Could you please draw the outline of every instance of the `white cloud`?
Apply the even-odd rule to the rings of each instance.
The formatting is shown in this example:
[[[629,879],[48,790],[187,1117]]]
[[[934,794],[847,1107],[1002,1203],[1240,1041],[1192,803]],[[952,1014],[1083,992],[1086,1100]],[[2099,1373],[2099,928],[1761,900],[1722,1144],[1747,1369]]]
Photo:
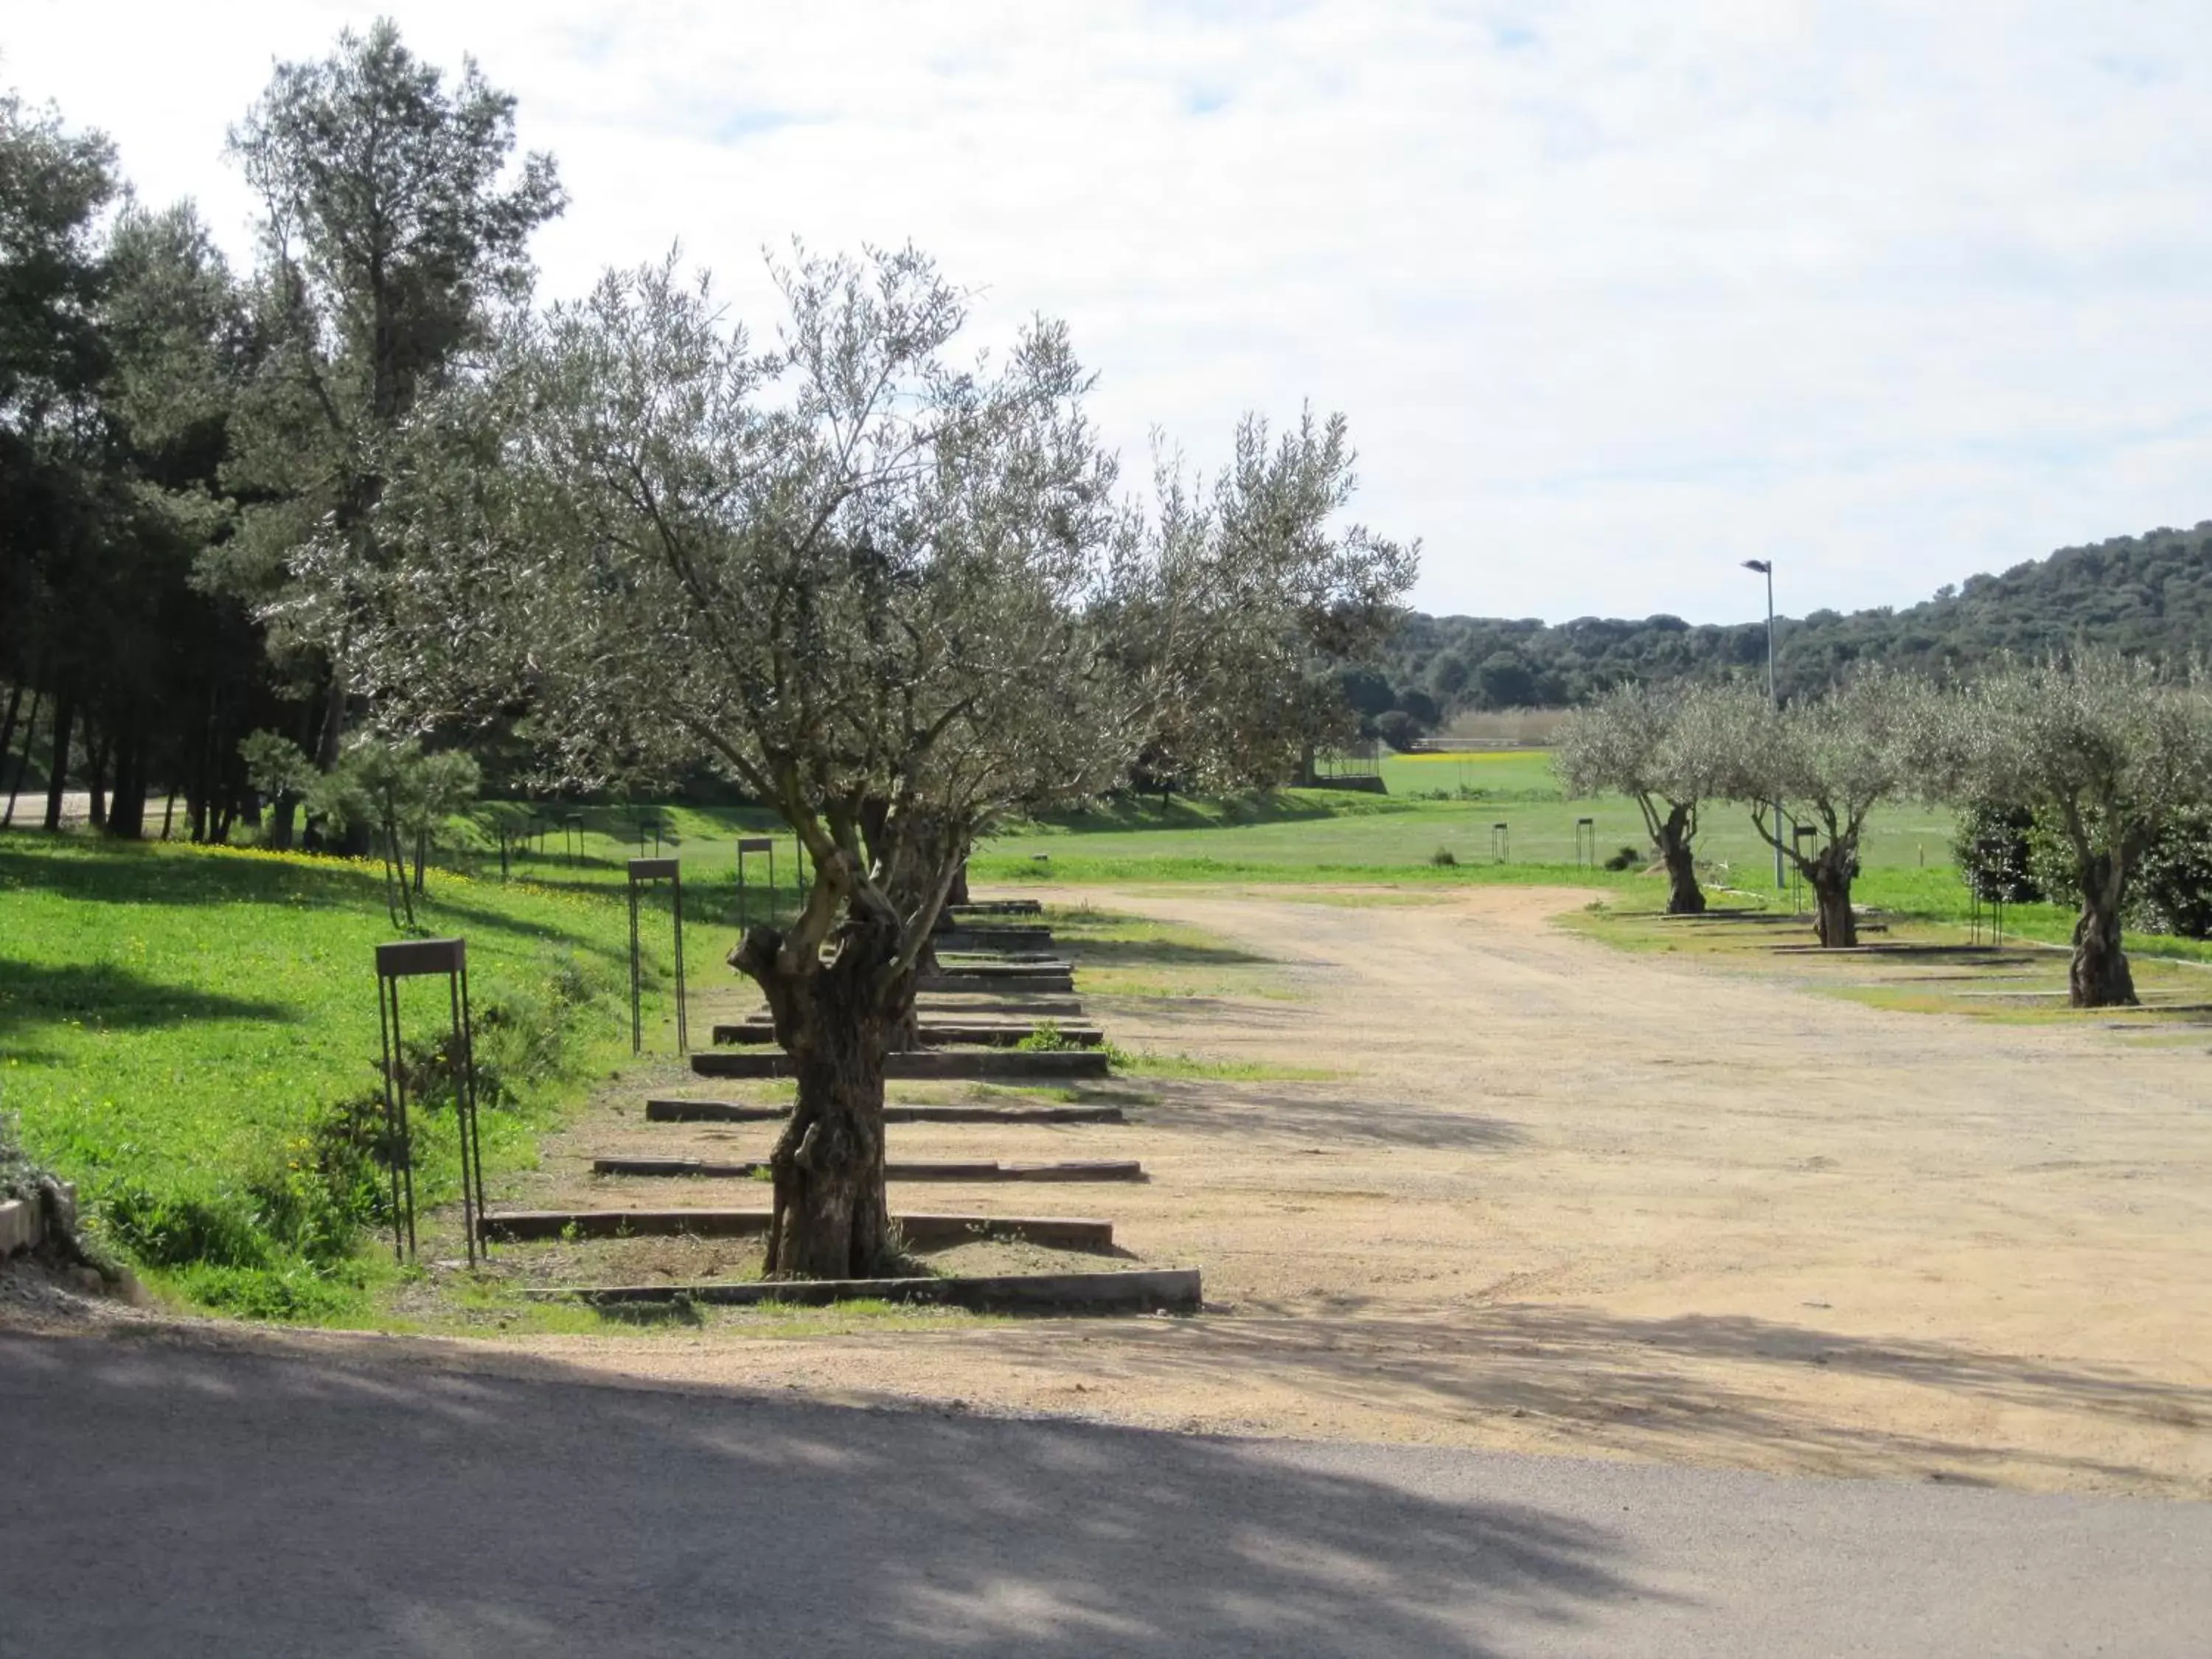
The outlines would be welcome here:
[[[470,49],[520,101],[525,143],[557,154],[574,204],[540,244],[548,293],[577,292],[602,265],[652,258],[678,238],[748,311],[765,314],[763,244],[916,240],[983,292],[978,331],[1000,335],[1031,310],[1064,314],[1103,379],[1098,411],[1134,460],[1157,424],[1200,459],[1218,455],[1239,409],[1293,414],[1301,398],[1347,411],[1364,453],[1363,517],[1428,543],[1423,604],[1500,614],[1748,616],[1761,599],[1737,559],[1775,556],[1785,609],[1908,602],[1976,568],[2005,567],[2064,543],[2211,517],[2212,119],[2198,5],[1510,6],[1057,4],[636,5],[392,3],[410,42],[439,62]],[[112,132],[146,196],[197,195],[241,248],[250,204],[221,155],[222,137],[281,58],[316,54],[360,9],[319,3],[103,7],[17,2],[0,37],[0,78]]]

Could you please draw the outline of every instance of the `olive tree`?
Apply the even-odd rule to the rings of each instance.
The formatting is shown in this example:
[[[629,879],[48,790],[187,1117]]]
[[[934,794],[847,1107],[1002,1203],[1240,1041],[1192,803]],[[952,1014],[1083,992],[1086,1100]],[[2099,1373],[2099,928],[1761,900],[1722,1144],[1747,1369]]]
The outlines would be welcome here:
[[[1209,482],[1190,477],[1175,455],[1156,457],[1153,582],[1121,632],[1122,646],[1167,694],[1156,703],[1143,757],[1146,773],[1200,789],[1277,785],[1311,775],[1316,749],[1355,737],[1358,723],[1334,669],[1374,657],[1398,626],[1419,565],[1419,543],[1399,544],[1356,524],[1340,529],[1334,521],[1356,493],[1355,455],[1342,415],[1320,418],[1308,409],[1295,426],[1278,434],[1256,415],[1239,422],[1231,459]]]
[[[1716,796],[1719,778],[1717,746],[1705,738],[1717,694],[1707,689],[1638,682],[1622,684],[1569,714],[1555,739],[1553,766],[1571,799],[1618,792],[1637,803],[1669,878],[1668,914],[1703,914],[1707,904],[1696,875],[1694,846],[1701,805]]]
[[[1846,947],[1858,942],[1850,890],[1858,869],[1860,840],[1872,809],[1913,792],[1930,692],[1924,682],[1869,665],[1848,675],[1823,696],[1772,708],[1763,694],[1739,686],[1717,692],[1699,720],[1695,743],[1712,771],[1716,795],[1747,804],[1759,836],[1790,861],[1814,894],[1816,935],[1823,947]]]
[[[2198,676],[2166,673],[2151,664],[2100,651],[2031,665],[2011,664],[1984,676],[1946,700],[1929,765],[1930,791],[1965,805],[1992,802],[2029,811],[2066,850],[2079,905],[2069,974],[2070,1002],[2080,1008],[2133,1004],[2137,1000],[2122,938],[2130,892],[2150,852],[2178,815],[2212,799],[2212,687]]]
[[[797,1079],[797,1106],[774,1152],[769,1272],[830,1278],[873,1271],[894,1251],[883,1190],[883,1057],[911,1012],[916,966],[969,846],[1004,814],[1088,798],[1119,780],[1173,689],[1127,635],[1134,619],[1159,620],[1158,535],[1118,498],[1115,464],[1083,413],[1088,380],[1058,324],[1035,322],[1002,359],[959,364],[948,356],[965,307],[927,259],[910,250],[854,260],[802,258],[777,271],[787,311],[774,344],[758,348],[672,265],[608,276],[586,302],[553,309],[479,386],[434,400],[416,420],[417,459],[395,472],[380,507],[389,560],[366,568],[334,535],[295,562],[305,592],[295,625],[349,645],[349,665],[391,719],[418,726],[499,713],[544,745],[556,782],[647,780],[707,757],[780,814],[803,842],[814,875],[796,920],[750,929],[729,959],[761,988]],[[1300,520],[1255,533],[1304,534]]]

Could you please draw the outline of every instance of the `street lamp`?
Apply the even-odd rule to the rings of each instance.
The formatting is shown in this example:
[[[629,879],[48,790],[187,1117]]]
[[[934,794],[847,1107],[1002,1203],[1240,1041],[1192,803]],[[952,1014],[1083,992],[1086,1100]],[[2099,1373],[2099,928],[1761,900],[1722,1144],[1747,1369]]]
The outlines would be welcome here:
[[[1775,616],[1773,595],[1773,568],[1771,561],[1748,559],[1742,562],[1743,568],[1765,575],[1766,582],[1767,606],[1767,675],[1771,711],[1778,712],[1775,672]],[[1784,854],[1779,841],[1783,805],[1778,798],[1774,803],[1775,868],[1775,884],[1778,891],[1784,884]]]

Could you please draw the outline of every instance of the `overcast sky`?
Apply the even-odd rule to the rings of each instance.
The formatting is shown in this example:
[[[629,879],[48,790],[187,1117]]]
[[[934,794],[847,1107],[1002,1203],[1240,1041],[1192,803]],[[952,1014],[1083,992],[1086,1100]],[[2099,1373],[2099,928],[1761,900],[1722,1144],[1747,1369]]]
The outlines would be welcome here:
[[[772,322],[760,250],[797,235],[822,248],[915,240],[980,295],[979,343],[1037,310],[1065,316],[1101,382],[1097,410],[1138,473],[1155,426],[1200,461],[1218,460],[1238,410],[1344,410],[1362,453],[1360,518],[1425,544],[1421,605],[1490,615],[1751,617],[1764,602],[1741,558],[1773,557],[1784,611],[1914,602],[1942,584],[2082,541],[2212,518],[2212,28],[2203,0],[2039,3],[1479,5],[987,3],[398,3],[383,8],[434,62],[473,52],[495,84],[518,94],[524,144],[555,153],[574,201],[538,246],[546,296],[579,293],[603,266],[653,258],[678,240],[745,313]],[[0,31],[0,82],[111,133],[144,198],[194,197],[242,258],[252,208],[222,146],[276,59],[318,55],[379,9],[318,3],[110,5],[10,0]]]

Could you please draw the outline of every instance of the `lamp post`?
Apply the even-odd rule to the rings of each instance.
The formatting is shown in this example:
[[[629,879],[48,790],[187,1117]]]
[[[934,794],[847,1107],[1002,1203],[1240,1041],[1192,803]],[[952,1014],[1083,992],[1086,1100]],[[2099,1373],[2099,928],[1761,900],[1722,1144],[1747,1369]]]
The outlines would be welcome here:
[[[1742,562],[1743,567],[1765,577],[1767,602],[1767,677],[1771,711],[1778,712],[1775,671],[1775,616],[1773,595],[1773,568],[1771,560],[1750,559]],[[1775,884],[1778,891],[1784,884],[1784,854],[1779,841],[1783,803],[1778,799],[1773,803],[1775,845]]]

